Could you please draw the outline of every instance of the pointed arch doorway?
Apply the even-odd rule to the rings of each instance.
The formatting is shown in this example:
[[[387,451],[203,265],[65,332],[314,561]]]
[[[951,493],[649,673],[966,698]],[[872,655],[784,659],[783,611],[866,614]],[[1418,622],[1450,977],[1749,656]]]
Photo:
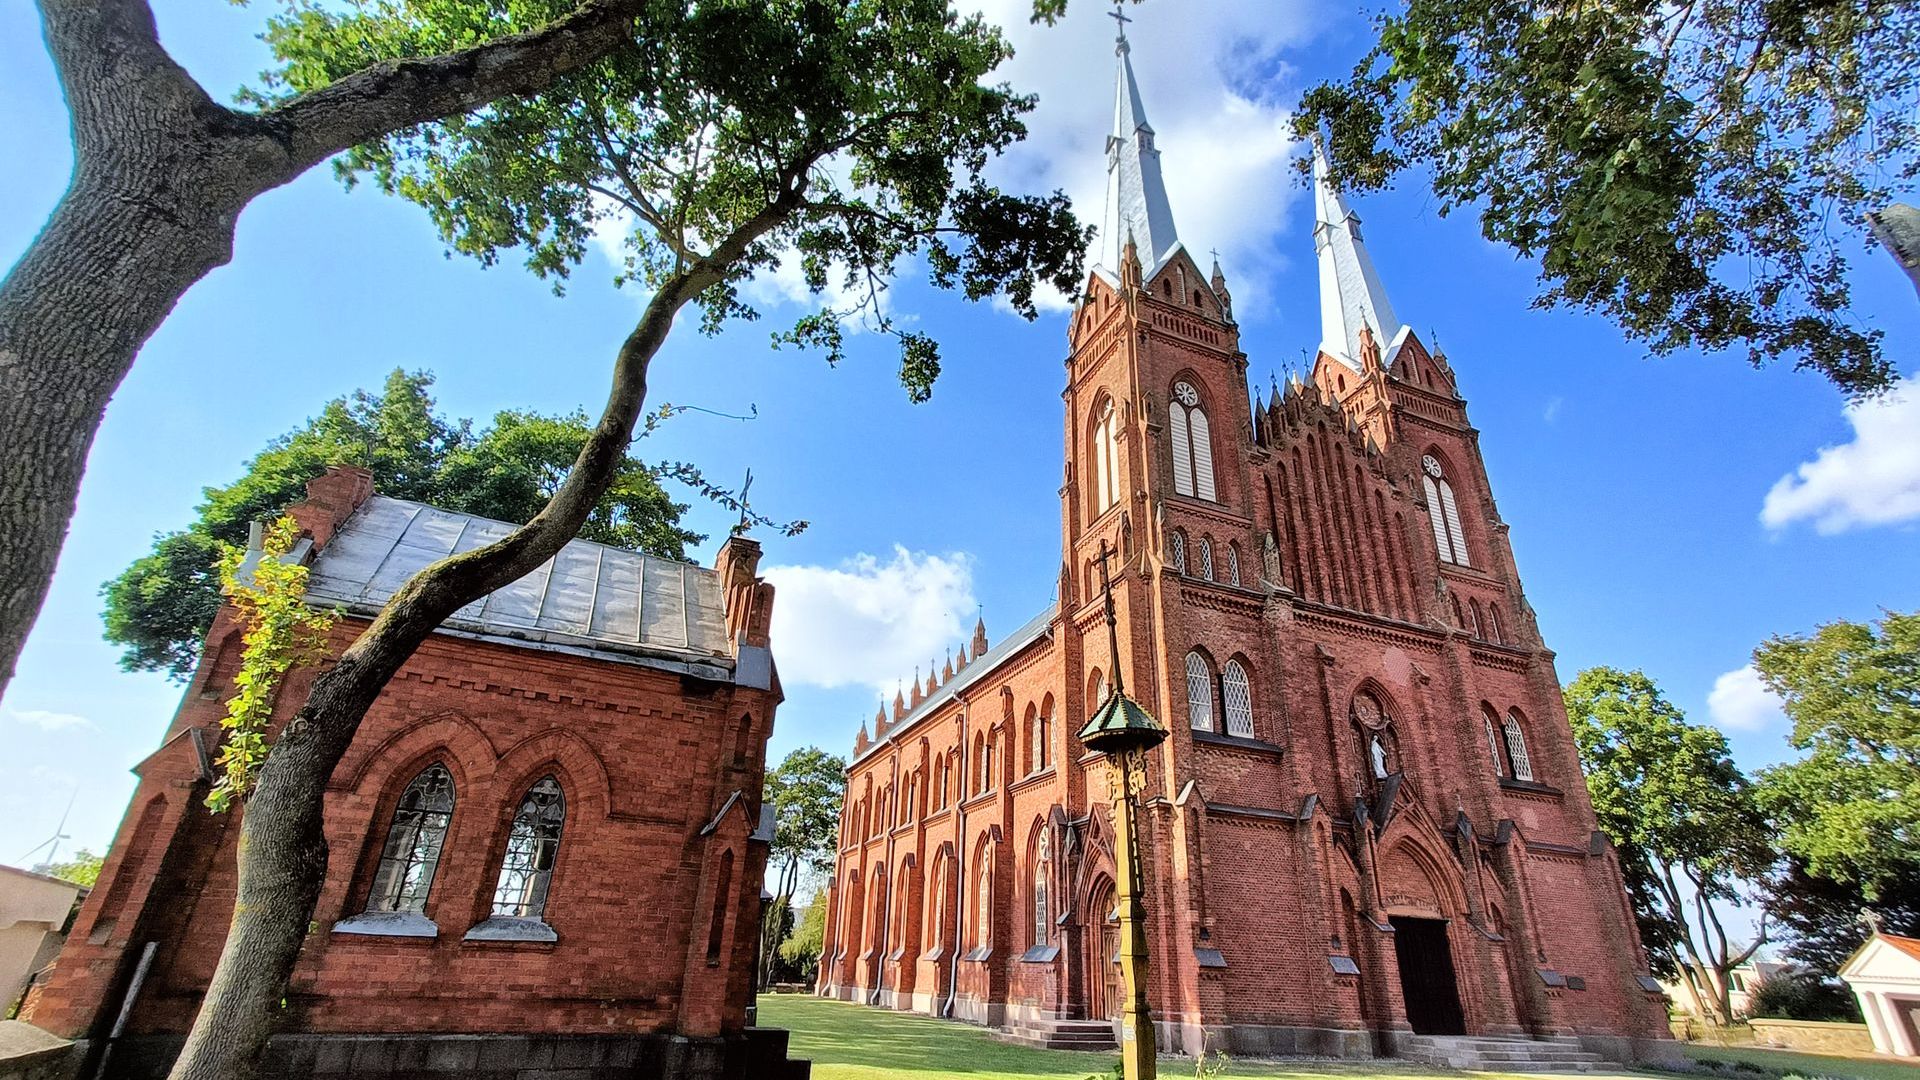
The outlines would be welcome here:
[[[1394,944],[1407,1021],[1417,1035],[1461,1035],[1466,1033],[1448,935],[1447,920],[1395,915],[1388,919],[1394,930]]]
[[[1087,993],[1087,1018],[1094,1020],[1110,1019],[1120,1014],[1123,996],[1120,971],[1117,961],[1119,950],[1119,924],[1114,915],[1115,895],[1113,881],[1102,876],[1089,891],[1084,959]]]

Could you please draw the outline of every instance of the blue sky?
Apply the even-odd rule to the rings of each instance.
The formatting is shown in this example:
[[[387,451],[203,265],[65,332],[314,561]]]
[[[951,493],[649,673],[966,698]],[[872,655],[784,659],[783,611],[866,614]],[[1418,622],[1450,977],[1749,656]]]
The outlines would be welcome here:
[[[1356,202],[1395,309],[1450,356],[1469,403],[1529,594],[1565,678],[1594,663],[1645,667],[1694,718],[1722,722],[1748,767],[1785,757],[1784,723],[1737,673],[1764,636],[1920,605],[1920,395],[1856,415],[1817,377],[1693,354],[1651,361],[1599,319],[1530,310],[1534,268],[1482,240],[1468,217],[1438,218],[1429,195],[1414,185]],[[121,674],[100,634],[98,586],[145,550],[153,533],[185,524],[203,486],[232,480],[247,457],[332,397],[377,383],[395,366],[433,369],[445,411],[481,419],[500,409],[594,409],[604,396],[609,358],[639,309],[595,255],[562,299],[514,264],[490,270],[445,254],[421,210],[367,190],[345,193],[323,168],[258,200],[242,217],[233,261],[194,288],[148,345],[106,415],[52,594],[0,710],[0,861],[16,862],[50,834],[75,791],[69,846],[105,847],[133,789],[128,768],[155,746],[180,693],[159,676]],[[907,404],[886,342],[860,335],[843,367],[768,347],[768,327],[803,310],[792,281],[772,278],[758,290],[770,319],[707,340],[682,327],[655,366],[653,399],[760,415],[744,425],[696,413],[681,417],[641,449],[648,456],[697,460],[718,478],[755,470],[754,502],[770,515],[812,520],[803,537],[767,540],[767,564],[781,587],[777,648],[788,689],[773,752],[812,742],[842,753],[883,692],[966,635],[978,607],[996,637],[1049,603],[1058,566],[1063,318],[1052,312],[1035,324],[904,281],[891,304],[946,344],[946,372],[930,404]],[[1256,378],[1284,371],[1319,341],[1308,202],[1286,166],[1285,108],[1302,84],[1341,71],[1363,49],[1364,19],[1344,5],[1225,0],[1202,6],[1149,3],[1133,11],[1134,59],[1164,159],[1177,224],[1189,247],[1222,251]],[[1111,25],[1085,0],[1060,29],[1026,27],[1020,0],[984,0],[1022,48],[1007,76],[1042,95],[1032,142],[1002,169],[1008,184],[1065,188],[1097,219],[1103,135],[1112,104]],[[0,261],[10,264],[29,243],[64,186],[70,164],[65,115],[30,4],[0,4]],[[166,45],[219,97],[269,63],[255,35],[268,7],[162,0],[155,5]],[[1914,289],[1877,250],[1855,259],[1858,316],[1884,329],[1892,356],[1913,357],[1920,332]],[[693,524],[721,535],[727,516],[700,505]]]

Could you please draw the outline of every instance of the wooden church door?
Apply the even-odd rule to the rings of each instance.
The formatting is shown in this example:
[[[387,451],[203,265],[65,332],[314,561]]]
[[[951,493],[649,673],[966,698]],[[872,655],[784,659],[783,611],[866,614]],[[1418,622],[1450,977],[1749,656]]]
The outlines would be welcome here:
[[[1095,932],[1086,934],[1089,952],[1087,957],[1088,1019],[1110,1019],[1119,1014],[1124,994],[1119,966],[1116,961],[1119,951],[1119,925],[1113,914],[1115,899],[1111,883],[1102,881],[1092,892],[1087,914]]]
[[[1394,929],[1395,948],[1408,1023],[1418,1035],[1457,1035],[1465,1032],[1445,921],[1394,916],[1389,919]]]

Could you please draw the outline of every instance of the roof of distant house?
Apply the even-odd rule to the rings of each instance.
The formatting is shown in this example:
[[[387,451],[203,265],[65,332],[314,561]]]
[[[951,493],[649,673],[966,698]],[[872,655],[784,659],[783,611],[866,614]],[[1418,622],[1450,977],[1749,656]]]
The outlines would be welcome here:
[[[735,663],[726,630],[723,590],[717,571],[694,564],[645,555],[577,538],[530,574],[457,611],[442,627],[443,631],[524,646],[626,660],[718,679],[729,679]],[[501,539],[516,527],[512,524],[374,494],[330,538],[310,567],[307,601],[365,615],[375,614],[412,575],[439,560]]]

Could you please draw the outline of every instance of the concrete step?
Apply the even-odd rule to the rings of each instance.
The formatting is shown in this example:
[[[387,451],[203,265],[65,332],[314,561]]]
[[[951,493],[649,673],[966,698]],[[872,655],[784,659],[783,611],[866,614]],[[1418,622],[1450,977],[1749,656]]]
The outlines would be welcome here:
[[[1112,1049],[1115,1045],[1111,1023],[1107,1021],[1081,1020],[1018,1021],[1009,1031],[996,1033],[995,1037],[1003,1041],[1036,1048],[1095,1051]]]
[[[1526,1073],[1577,1073],[1603,1071],[1612,1065],[1599,1055],[1581,1049],[1576,1040],[1548,1039],[1537,1040],[1520,1037],[1415,1035],[1401,1037],[1396,1043],[1396,1056],[1433,1065],[1469,1070]]]

